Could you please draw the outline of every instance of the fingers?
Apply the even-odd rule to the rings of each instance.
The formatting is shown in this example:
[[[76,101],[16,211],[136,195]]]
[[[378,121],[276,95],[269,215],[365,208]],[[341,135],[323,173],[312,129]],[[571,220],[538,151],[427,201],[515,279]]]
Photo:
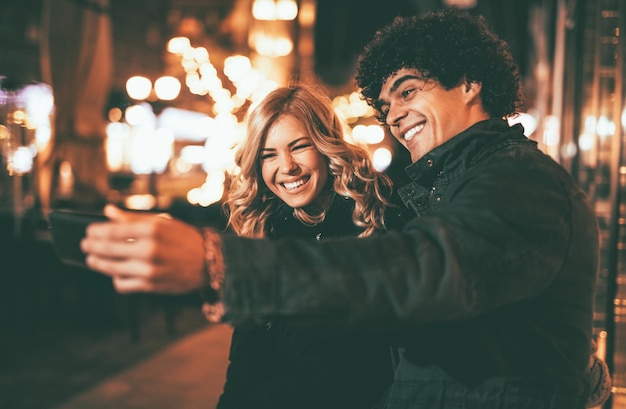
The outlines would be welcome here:
[[[146,277],[142,277],[135,275],[123,274],[112,276],[112,279],[114,287],[118,292],[127,294],[139,292],[169,294],[183,294],[187,293],[191,290],[185,283],[163,277],[152,276]]]
[[[95,239],[117,241],[127,241],[127,239],[154,238],[158,237],[161,231],[167,231],[167,225],[173,221],[151,214],[133,214],[133,212],[125,212],[119,213],[115,210],[116,213],[111,212],[112,218],[108,221],[92,223],[86,228],[86,235],[88,239]]]
[[[133,276],[118,275],[112,277],[113,284],[116,291],[123,294],[127,294],[141,292],[152,292],[156,291],[156,286],[152,281],[137,277]]]
[[[153,280],[159,273],[157,265],[147,260],[142,260],[137,258],[123,257],[112,257],[108,254],[101,256],[95,253],[87,254],[85,262],[90,269],[111,276],[123,276],[127,278],[134,277],[143,280]]]
[[[120,209],[116,206],[115,205],[107,204],[104,209],[104,215],[108,217],[109,219],[113,220],[117,220],[123,218],[125,214],[125,212]]]
[[[140,235],[134,230],[116,229],[108,230],[106,225],[102,229],[89,232],[80,244],[81,249],[84,253],[106,259],[116,260],[127,259],[131,259],[139,261],[149,261],[153,259],[157,253],[155,243],[145,236]]]

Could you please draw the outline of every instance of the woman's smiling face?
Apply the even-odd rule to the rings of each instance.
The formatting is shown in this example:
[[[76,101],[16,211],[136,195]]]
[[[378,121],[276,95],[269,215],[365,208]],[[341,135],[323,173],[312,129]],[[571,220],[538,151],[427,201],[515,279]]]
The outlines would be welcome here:
[[[312,139],[307,133],[300,121],[289,115],[282,115],[270,128],[260,152],[261,175],[266,186],[279,198],[292,208],[302,208],[315,203],[326,185],[328,180],[328,169],[326,159],[315,146]]]

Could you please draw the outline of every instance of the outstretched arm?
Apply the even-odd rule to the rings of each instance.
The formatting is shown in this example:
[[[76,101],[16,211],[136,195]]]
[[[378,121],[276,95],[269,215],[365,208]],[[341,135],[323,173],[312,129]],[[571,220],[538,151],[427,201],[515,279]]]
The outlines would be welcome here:
[[[114,206],[107,206],[104,213],[111,221],[91,224],[87,229],[86,236],[81,243],[82,250],[87,254],[86,263],[93,270],[111,276],[115,289],[121,293],[144,292],[153,292],[175,294],[183,294],[200,288],[207,284],[205,269],[205,253],[202,232],[192,225],[161,215],[124,211]]]

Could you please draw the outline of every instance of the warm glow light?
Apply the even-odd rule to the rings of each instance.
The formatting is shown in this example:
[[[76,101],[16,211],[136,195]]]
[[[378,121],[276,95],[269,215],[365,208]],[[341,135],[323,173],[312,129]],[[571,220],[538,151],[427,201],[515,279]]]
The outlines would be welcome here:
[[[599,117],[596,126],[596,132],[601,138],[605,138],[614,134],[615,132],[615,126],[614,122],[609,119],[605,115]]]
[[[148,78],[140,76],[133,76],[128,79],[126,83],[126,91],[130,98],[137,100],[145,100],[150,94],[152,87],[152,83]]]
[[[172,153],[173,139],[171,132],[159,130],[152,130],[147,127],[134,130],[130,142],[130,161],[131,171],[136,174],[148,174],[154,172],[160,173],[164,171]]]
[[[190,203],[205,207],[217,202],[222,198],[224,191],[225,176],[224,172],[217,171],[208,173],[205,182],[201,187],[192,189],[187,193],[187,199]]]
[[[259,54],[270,57],[279,57],[289,55],[293,49],[293,43],[290,38],[282,37],[277,37],[260,34],[257,34],[252,40],[254,48]]]
[[[120,122],[123,116],[123,111],[118,107],[114,107],[109,110],[108,115],[108,120],[111,122]]]
[[[191,47],[189,38],[185,37],[174,37],[168,41],[167,47],[167,51],[171,53],[182,55],[185,50]]]
[[[124,204],[126,208],[130,209],[139,210],[150,210],[156,207],[157,201],[153,195],[149,194],[134,194],[129,196],[124,200]]]
[[[181,89],[181,85],[180,81],[176,78],[171,76],[162,76],[155,81],[154,87],[157,98],[164,100],[174,100],[179,94]]]
[[[28,147],[24,146],[19,146],[11,156],[8,163],[7,168],[9,174],[22,174],[27,173],[31,171],[33,166],[33,154],[32,150]]]
[[[448,6],[456,6],[460,8],[472,8],[476,6],[477,0],[445,0],[444,3]]]
[[[126,155],[126,143],[129,133],[129,128],[127,124],[119,122],[108,123],[106,130],[106,136],[105,150],[108,169],[113,172],[121,171],[123,168]]]
[[[560,137],[559,138],[559,134],[560,124],[558,116],[548,116],[545,121],[543,139],[544,144],[547,146],[558,146]]]
[[[365,140],[366,144],[376,144],[381,143],[384,139],[385,133],[382,127],[377,125],[370,125],[366,127]]]
[[[204,146],[192,145],[187,145],[182,148],[180,154],[180,159],[189,164],[202,164],[204,160],[205,150]]]
[[[376,125],[356,125],[352,130],[352,136],[354,140],[360,143],[371,144],[369,145],[377,144],[383,141],[385,136],[384,130],[380,126]]]
[[[563,145],[560,151],[563,158],[570,159],[574,157],[576,155],[577,151],[577,147],[575,143],[571,142],[570,142]]]
[[[204,47],[198,47],[194,49],[194,59],[199,63],[204,63],[209,62],[209,54],[208,50]]]
[[[214,119],[205,114],[181,109],[170,107],[164,109],[158,118],[158,127],[170,129],[174,134],[177,140],[204,142],[213,130],[213,125]]]
[[[387,169],[391,163],[392,159],[392,152],[386,148],[382,147],[375,150],[372,156],[372,161],[375,169],[381,172]]]
[[[281,20],[293,20],[297,17],[298,11],[298,6],[294,0],[278,0],[275,5],[275,9],[276,19]]]
[[[595,143],[595,139],[593,135],[585,133],[580,136],[578,141],[578,145],[581,151],[585,152],[590,151],[594,148]]]
[[[51,127],[49,123],[45,124],[37,125],[35,138],[36,144],[38,149],[43,149],[48,146],[49,142],[51,141],[52,135],[52,131]]]
[[[596,121],[597,123],[595,116],[590,115],[585,118],[584,127],[584,132],[590,134],[595,133],[596,125]]]
[[[299,14],[299,21],[301,26],[306,28],[314,26],[316,15],[316,11],[314,2],[306,2],[301,5],[301,8]]]
[[[243,80],[248,72],[251,70],[251,62],[249,58],[245,56],[239,55],[228,56],[224,61],[224,73],[227,77],[233,81]]]
[[[511,126],[515,124],[520,123],[523,127],[525,136],[530,137],[535,131],[537,127],[537,121],[535,117],[530,114],[526,113],[520,113],[516,115],[508,118],[507,117],[507,121]]]
[[[149,105],[141,104],[143,105],[134,105],[127,108],[125,112],[126,121],[132,126],[137,126],[145,123],[149,121],[153,115],[153,114],[149,108]]]
[[[273,0],[254,0],[252,11],[253,17],[258,20],[274,20],[276,15],[275,4]]]
[[[149,149],[152,165],[152,171],[154,172],[161,173],[165,171],[169,162],[173,155],[174,141],[174,135],[169,129],[160,128],[155,131],[155,137],[152,144],[152,149]]]
[[[75,180],[74,177],[74,173],[71,165],[69,161],[65,160],[66,161],[62,161],[59,167],[58,194],[62,197],[69,197],[73,194]]]
[[[50,128],[50,116],[54,110],[54,100],[52,88],[46,84],[36,84],[26,86],[21,93],[28,116],[28,126],[37,129],[38,134],[40,128]],[[46,137],[41,135],[37,135],[38,143],[42,143]]]
[[[336,113],[340,118],[348,123],[354,123],[358,118],[371,117],[374,113],[373,109],[361,98],[358,92],[352,92],[351,94],[338,96],[333,99],[332,103]]]
[[[298,14],[298,7],[295,0],[255,0],[253,4],[252,11],[253,17],[258,20],[264,20],[268,21],[275,20],[294,20]]]

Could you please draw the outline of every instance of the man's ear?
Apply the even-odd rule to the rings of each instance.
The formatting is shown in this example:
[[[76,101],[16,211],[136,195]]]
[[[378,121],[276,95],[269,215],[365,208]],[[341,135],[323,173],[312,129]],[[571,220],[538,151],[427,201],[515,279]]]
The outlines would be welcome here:
[[[464,93],[468,102],[475,99],[479,96],[482,89],[482,83],[465,81],[465,91]]]

